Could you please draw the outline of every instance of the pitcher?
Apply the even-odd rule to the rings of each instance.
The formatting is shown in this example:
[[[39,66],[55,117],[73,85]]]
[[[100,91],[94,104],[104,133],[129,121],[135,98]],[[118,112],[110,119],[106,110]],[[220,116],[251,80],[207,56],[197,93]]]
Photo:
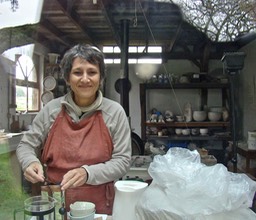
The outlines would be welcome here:
[[[148,183],[138,181],[124,180],[120,180],[115,183],[115,195],[113,209],[113,220],[121,220],[119,219],[126,220],[136,220],[135,207],[137,203],[137,202],[148,185]]]

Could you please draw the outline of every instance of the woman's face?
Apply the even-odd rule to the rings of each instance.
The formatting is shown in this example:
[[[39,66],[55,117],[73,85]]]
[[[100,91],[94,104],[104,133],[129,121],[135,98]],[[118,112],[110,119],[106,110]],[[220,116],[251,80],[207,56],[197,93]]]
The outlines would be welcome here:
[[[96,98],[96,94],[99,88],[100,84],[100,73],[99,66],[97,65],[92,64],[85,60],[78,57],[74,59],[68,82],[74,94],[74,100],[77,105],[83,107],[88,106],[94,102]]]

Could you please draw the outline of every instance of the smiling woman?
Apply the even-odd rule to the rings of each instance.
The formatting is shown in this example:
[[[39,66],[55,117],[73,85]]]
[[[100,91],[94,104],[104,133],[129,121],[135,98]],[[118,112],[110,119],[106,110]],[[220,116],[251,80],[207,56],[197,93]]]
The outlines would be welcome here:
[[[42,110],[38,113],[33,121],[31,130],[25,133],[20,143],[17,148],[16,153],[23,170],[25,178],[32,183],[37,183],[44,182],[46,177],[50,183],[60,183],[61,190],[65,192],[65,207],[68,211],[70,204],[76,201],[90,201],[95,203],[97,213],[111,214],[114,196],[114,181],[123,177],[129,168],[132,150],[131,147],[131,135],[130,126],[124,110],[120,104],[103,96],[100,84],[104,82],[105,72],[104,54],[93,46],[89,45],[78,44],[67,51],[64,55],[60,63],[61,71],[67,83],[70,87],[70,92],[47,103]],[[36,152],[41,152],[41,155],[36,155]],[[30,151],[34,148],[34,152]]]

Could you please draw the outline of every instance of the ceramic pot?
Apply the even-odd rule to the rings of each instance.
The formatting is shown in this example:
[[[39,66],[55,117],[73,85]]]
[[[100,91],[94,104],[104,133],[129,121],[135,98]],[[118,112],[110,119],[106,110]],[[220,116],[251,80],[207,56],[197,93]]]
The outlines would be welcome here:
[[[207,118],[207,112],[205,111],[194,111],[193,114],[193,119],[198,122],[201,122],[206,120]]]

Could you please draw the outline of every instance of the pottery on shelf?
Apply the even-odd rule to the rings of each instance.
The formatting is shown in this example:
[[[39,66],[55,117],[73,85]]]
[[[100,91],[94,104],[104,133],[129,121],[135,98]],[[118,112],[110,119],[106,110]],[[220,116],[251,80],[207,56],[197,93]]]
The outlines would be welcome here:
[[[192,106],[190,102],[189,102],[185,104],[184,109],[184,113],[185,121],[187,122],[191,122],[193,118],[192,113]]]
[[[205,111],[194,111],[193,114],[193,119],[198,122],[201,122],[206,120],[207,118],[207,112]]]
[[[219,121],[220,120],[222,116],[222,112],[208,112],[208,119],[211,121]]]

